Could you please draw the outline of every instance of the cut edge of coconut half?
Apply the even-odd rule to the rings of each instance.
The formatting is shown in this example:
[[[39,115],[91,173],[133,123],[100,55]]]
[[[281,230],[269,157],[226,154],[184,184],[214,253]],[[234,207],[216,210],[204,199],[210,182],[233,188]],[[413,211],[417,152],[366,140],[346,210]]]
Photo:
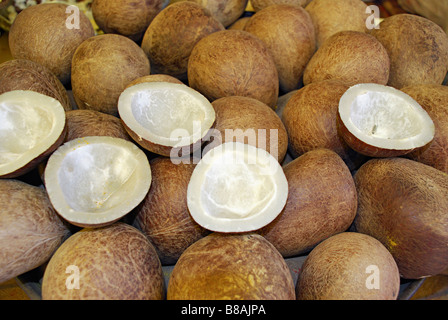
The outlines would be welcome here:
[[[187,189],[187,205],[192,218],[201,226],[211,231],[226,233],[237,233],[253,231],[262,228],[274,220],[281,212],[285,206],[288,195],[288,183],[282,167],[274,157],[263,149],[239,142],[227,142],[216,147],[207,152],[195,167]]]
[[[0,94],[0,177],[7,178],[14,178],[32,169],[39,164],[36,161],[46,156],[57,148],[63,141],[63,136],[66,131],[66,124],[65,111],[61,103],[57,100],[51,97],[29,90],[15,90]]]
[[[60,216],[72,224],[83,227],[90,227],[103,226],[113,223],[126,215],[139,205],[149,191],[152,179],[150,165],[146,154],[132,142],[119,138],[103,136],[90,136],[72,140],[59,147],[49,158],[44,173],[45,186],[51,203]]]
[[[209,100],[197,91],[184,84],[165,82],[147,82],[134,85],[125,89],[119,97],[118,106],[119,115],[130,135],[135,137],[136,142],[148,150],[148,144],[143,141],[149,142],[149,146],[161,146],[165,148],[181,148],[191,146],[204,138],[209,132],[215,121],[215,111]],[[149,147],[149,151],[157,152],[159,148],[153,148]]]
[[[341,97],[338,110],[338,124],[342,137],[351,148],[358,152],[368,156],[377,157],[400,156],[427,145],[434,139],[435,127],[433,120],[418,102],[404,92],[389,86],[370,83],[365,83],[352,86]]]

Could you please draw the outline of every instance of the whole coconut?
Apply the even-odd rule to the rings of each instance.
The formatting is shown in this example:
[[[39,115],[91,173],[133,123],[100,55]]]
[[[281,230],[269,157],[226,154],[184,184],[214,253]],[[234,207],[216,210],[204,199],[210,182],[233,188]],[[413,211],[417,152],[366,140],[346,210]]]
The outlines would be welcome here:
[[[105,227],[90,229],[83,229],[75,233],[62,244],[49,261],[42,280],[42,300],[160,300],[164,298],[165,294],[164,280],[160,261],[154,248],[145,236],[139,231],[130,225],[120,222]]]
[[[273,58],[266,46],[260,39],[246,31],[236,30],[223,30],[209,35],[198,42],[192,50],[188,65],[188,75],[189,85],[203,94],[211,101],[228,96],[244,96],[258,99],[274,109],[279,92],[279,82],[277,69]]]
[[[0,64],[0,94],[10,91],[17,90],[31,90],[54,98],[60,102],[66,111],[71,110],[72,108],[66,89],[58,78],[47,68],[39,64],[30,60],[18,59],[10,60]]]
[[[206,8],[216,17],[216,19],[222,23],[225,28],[229,26],[242,16],[248,4],[248,0],[188,0],[197,3]]]
[[[288,132],[289,142],[289,150],[294,158],[299,156],[311,150],[322,148],[333,150],[344,160],[351,170],[356,169],[363,162],[365,157],[352,150],[339,135],[336,121],[339,103],[340,98],[349,87],[345,84],[335,80],[326,80],[310,84],[300,89],[291,96],[285,106],[282,113],[282,119]]]
[[[136,79],[127,85],[126,88],[130,87],[137,84],[148,82],[170,82],[174,83],[183,84],[183,82],[176,78],[172,76],[164,74],[149,74],[151,75],[144,76]]]
[[[295,5],[305,7],[312,0],[251,0],[250,2],[252,7],[255,12],[257,12],[271,5],[278,4],[282,4]]]
[[[151,63],[151,73],[155,74],[160,73],[170,75],[185,81],[187,72],[188,60],[192,50],[196,43],[201,39],[210,34],[224,29],[224,26],[211,14],[209,10],[196,3],[188,1],[182,1],[171,4],[160,12],[153,20],[147,29],[144,35],[141,46],[149,58]]]
[[[105,34],[90,38],[83,42],[77,49],[73,57],[72,72],[72,85],[73,95],[79,109],[87,109],[94,110],[113,115],[118,115],[117,105],[119,96],[130,82],[140,77],[149,75],[150,71],[150,64],[148,59],[144,52],[135,42],[124,36],[113,34]]]
[[[193,163],[181,163],[175,164],[169,158],[159,157],[154,159],[150,162],[152,174],[152,180],[151,187],[147,195],[138,209],[135,221],[135,226],[146,234],[157,251],[162,264],[167,265],[175,263],[183,252],[188,247],[196,241],[210,233],[196,223],[192,218],[189,213],[187,205],[187,190],[189,181],[195,166]]]
[[[448,174],[427,165],[406,158],[386,158],[369,160],[355,173],[355,182],[358,192],[358,211],[354,223],[356,231],[370,235],[379,240],[393,255],[398,265],[401,276],[407,279],[415,279],[435,275],[445,270],[448,264],[448,197]]]
[[[390,58],[391,65],[388,85],[400,89],[406,86],[425,84],[442,84],[447,73],[448,69],[448,36],[440,26],[430,20],[416,15],[406,14],[398,14],[385,18],[379,27],[381,28],[372,30],[371,33],[385,48]]]
[[[302,76],[306,66],[316,50],[316,45],[314,28],[313,23],[309,15],[305,9],[296,5],[279,4],[272,5],[254,14],[245,26],[244,30],[253,34],[262,40],[268,48],[273,57],[277,67],[279,78],[280,89],[285,92],[288,92],[299,88],[302,83]]]
[[[361,0],[340,0],[336,1],[332,0],[313,0],[305,7],[312,19],[315,27],[317,44],[318,48],[329,38],[336,33],[343,31],[349,31],[367,32],[366,20],[369,16],[366,12],[368,5]]]
[[[60,81],[66,86],[70,84],[71,65],[73,55],[77,47],[85,40],[95,35],[94,29],[89,19],[83,12],[79,11],[76,20],[72,16],[74,14],[67,4],[55,3],[43,3],[28,7],[20,12],[15,19],[9,31],[9,45],[13,59],[25,59],[34,61],[46,67],[57,76]]]
[[[236,96],[231,96],[218,99],[212,102],[214,108],[216,113],[216,119],[214,129],[216,130],[211,143],[206,146],[208,150],[222,143],[234,141],[248,143],[256,147],[262,148],[270,153],[280,162],[284,159],[288,146],[288,138],[286,128],[278,115],[268,106],[264,103],[253,98]]]
[[[135,0],[116,0],[112,1],[108,0],[94,0],[91,9],[93,17],[99,28],[105,33],[109,33],[120,34],[129,38],[135,41],[140,41],[144,33],[155,16],[162,10],[163,0],[133,1]]]
[[[301,270],[296,287],[297,300],[396,300],[400,289],[400,277],[397,265],[389,251],[376,239],[367,235],[353,232],[345,232],[333,236],[325,240],[313,249],[306,259]]]
[[[448,174],[448,87],[443,85],[425,85],[423,84],[406,87],[401,90],[409,95],[413,98],[427,111],[434,123],[435,127],[435,135],[431,144],[426,148],[408,154],[407,157],[431,166],[436,168]]]
[[[183,253],[174,267],[168,285],[167,300],[288,300],[295,299],[293,278],[285,261],[278,251],[262,236],[254,234],[228,234],[214,233],[204,238],[199,240],[192,245]]]
[[[0,179],[0,284],[46,263],[70,232],[54,210],[44,189],[18,180],[6,179]]]
[[[350,86],[361,83],[368,83],[387,84],[389,79],[390,63],[388,53],[381,43],[374,37],[366,33],[355,31],[342,31],[331,36],[316,52],[310,60],[303,74],[303,83],[306,85],[313,82],[331,79],[339,80]]]
[[[288,199],[285,207],[280,215],[260,232],[265,238],[275,246],[284,257],[290,257],[305,253],[309,251],[320,242],[335,234],[348,230],[355,217],[357,208],[357,193],[351,172],[341,158],[333,151],[326,149],[317,149],[308,152],[284,166],[284,171],[288,181]]]

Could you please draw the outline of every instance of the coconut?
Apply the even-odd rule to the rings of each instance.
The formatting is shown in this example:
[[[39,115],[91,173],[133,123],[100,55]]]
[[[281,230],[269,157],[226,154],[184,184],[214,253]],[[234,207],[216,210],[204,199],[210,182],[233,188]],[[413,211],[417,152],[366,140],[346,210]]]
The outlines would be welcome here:
[[[387,18],[380,24],[380,28],[372,30],[371,33],[386,49],[391,61],[391,67],[388,85],[400,89],[406,86],[425,84],[442,84],[447,73],[448,69],[448,37],[441,27],[430,20],[416,15],[406,14],[398,14]]]
[[[285,261],[276,249],[262,236],[254,234],[232,235],[214,233],[197,241],[184,252],[174,267],[168,284],[167,295],[167,300],[290,300],[295,299],[294,286],[291,274]]]
[[[134,85],[142,83],[151,82],[170,82],[174,83],[183,84],[183,82],[176,78],[172,76],[164,74],[153,74],[145,76],[136,79],[129,83],[126,87],[126,89]]]
[[[315,33],[313,23],[307,11],[298,5],[276,4],[257,12],[250,18],[249,22],[245,25],[244,30],[253,34],[263,41],[269,50],[274,59],[278,71],[280,88],[284,92],[288,92],[299,88],[302,83],[302,76],[306,66],[315,52],[316,48]]]
[[[300,6],[305,7],[312,0],[250,0],[251,5],[254,11],[257,12],[271,5],[280,4],[284,4]]]
[[[250,18],[250,16],[244,16],[238,19],[233,23],[229,26],[226,28],[229,30],[244,30],[245,25],[246,25]]]
[[[83,109],[84,110],[73,110],[66,112],[67,134],[64,142],[89,136],[108,136],[120,138],[126,140],[131,140],[121,121],[118,117],[100,112],[99,111]]]
[[[148,58],[140,47],[134,42],[128,38],[120,35],[112,34],[106,34],[93,37],[83,42],[77,49],[73,57],[72,72],[72,88],[74,98],[79,109],[85,109],[94,110],[113,115],[117,115],[117,105],[119,96],[128,84],[134,80],[150,73],[150,64]]]
[[[215,18],[222,23],[225,28],[229,26],[242,16],[248,4],[248,0],[193,0],[188,0],[197,3],[204,7],[208,9]]]
[[[69,231],[53,209],[47,195],[46,191],[42,188],[30,185],[22,181],[9,179],[0,179],[0,283],[2,283],[38,267],[47,262],[65,238],[69,235]]]
[[[170,75],[180,79],[185,80],[187,71],[188,60],[193,47],[199,40],[212,33],[224,29],[224,26],[211,14],[209,10],[196,3],[189,1],[181,1],[169,5],[156,16],[146,31],[143,38],[141,46],[144,51],[149,57],[151,64],[151,73],[155,74],[160,73]]]
[[[82,227],[97,227],[109,225],[123,217],[134,209],[144,198],[149,190],[151,182],[151,172],[148,160],[144,152],[131,142],[120,138],[105,136],[88,136],[67,142],[56,150],[49,158],[44,173],[45,185],[51,202],[56,211],[66,220],[74,225]]]
[[[165,296],[164,280],[161,265],[154,248],[145,236],[137,229],[124,223],[118,222],[107,227],[92,229],[87,228],[75,233],[62,244],[49,261],[42,280],[42,300],[162,300]]]
[[[352,150],[339,135],[336,121],[338,112],[339,100],[349,87],[341,82],[334,80],[326,80],[310,84],[300,89],[289,97],[282,113],[282,119],[288,132],[289,142],[289,150],[294,158],[314,149],[323,148],[329,149],[335,152],[344,160],[351,170],[356,169],[363,162],[365,157]]]
[[[353,232],[345,232],[333,236],[325,240],[313,249],[306,259],[301,270],[296,287],[297,300],[397,300],[400,288],[400,277],[397,265],[389,251],[376,239],[367,235]]]
[[[130,0],[118,0],[113,1],[105,0],[94,0],[91,9],[94,20],[101,30],[105,33],[111,33],[123,35],[135,41],[140,41],[142,38],[144,33],[155,16],[162,10],[163,2],[162,0],[143,1],[137,2]]]
[[[331,36],[316,52],[310,60],[304,71],[303,78],[303,83],[306,85],[313,82],[331,79],[339,80],[350,86],[361,83],[376,83],[384,85],[388,83],[390,67],[390,63],[387,51],[380,42],[370,35],[362,32],[354,31],[342,31]]]
[[[4,93],[0,95],[0,120],[1,126],[0,133],[1,139],[0,146],[0,178],[15,178],[23,175],[34,169],[51,154],[54,150],[58,148],[63,141],[66,133],[65,110],[59,101],[55,99],[37,92],[26,90],[15,90]]]
[[[5,92],[17,90],[31,90],[54,98],[60,102],[66,111],[71,110],[72,109],[66,89],[58,78],[47,68],[37,63],[30,60],[18,59],[10,60],[0,64],[0,94]]]
[[[355,227],[356,231],[370,235],[379,240],[393,255],[398,265],[401,276],[407,279],[415,279],[435,275],[444,271],[448,264],[448,249],[446,245],[448,241],[448,200],[446,196],[448,191],[448,174],[427,165],[406,158],[388,158],[386,159],[372,159],[362,166],[355,175],[355,181],[358,192],[358,211],[355,220]]]
[[[157,157],[150,162],[152,173],[152,182],[150,190],[136,212],[135,226],[146,234],[151,242],[154,246],[163,265],[167,265],[174,264],[185,249],[193,243],[209,233],[195,222],[190,216],[187,205],[187,190],[189,181],[195,166],[193,163],[179,163],[175,164],[171,159],[162,157]]]
[[[286,154],[288,145],[288,136],[284,125],[279,116],[268,106],[262,102],[253,98],[233,96],[218,99],[212,102],[213,107],[216,113],[216,122],[214,127],[215,131],[211,138],[212,142],[206,145],[208,150],[224,142],[234,142],[248,143],[256,147],[262,148],[268,152],[280,162],[283,160]]]
[[[340,134],[350,147],[360,153],[372,157],[384,157],[401,156],[416,150],[423,149],[434,139],[435,131],[435,125],[428,113],[413,99],[408,95],[392,87],[375,84],[359,84],[348,89],[341,98],[339,103],[337,119]]]
[[[14,59],[25,59],[34,61],[46,67],[57,76],[60,81],[66,86],[70,84],[71,66],[73,54],[78,46],[85,40],[95,35],[94,29],[89,19],[83,12],[79,11],[73,12],[67,4],[55,3],[44,3],[36,5],[30,6],[20,12],[14,20],[8,35],[10,51]],[[76,14],[75,18],[68,13]]]
[[[306,253],[322,241],[335,234],[348,230],[355,217],[357,208],[357,193],[351,172],[341,158],[333,151],[326,149],[317,149],[308,152],[283,167],[288,183],[288,200],[281,214],[271,223],[259,232],[276,247],[284,257],[291,257]]]
[[[189,85],[203,94],[211,101],[228,96],[244,96],[258,99],[274,109],[279,93],[279,82],[277,69],[274,61],[266,46],[260,39],[246,31],[236,30],[224,30],[209,35],[198,42],[192,50],[188,65],[188,75]]]
[[[190,179],[187,192],[187,200],[188,208],[193,219],[204,228],[212,231],[229,233],[254,231],[263,227],[273,221],[280,213],[285,205],[288,194],[288,183],[278,160],[269,153],[263,149],[239,142],[226,142],[212,149],[205,154],[196,166]]]
[[[312,18],[316,33],[317,48],[322,46],[326,40],[336,33],[343,31],[348,31],[367,32],[366,20],[368,17],[367,13],[371,14],[368,9],[367,4],[360,0],[341,0],[337,1],[331,0],[312,0],[305,8]]]
[[[433,120],[435,128],[435,133],[433,141],[425,148],[421,148],[414,152],[410,153],[406,156],[412,159],[426,164],[448,173],[448,87],[441,85],[416,85],[408,87],[402,89],[402,91],[409,95],[421,105]]]
[[[199,149],[206,138],[215,121],[215,112],[210,102],[201,94],[187,85],[167,82],[145,82],[127,88],[120,96],[118,103],[118,111],[126,129],[131,137],[146,150],[160,155],[174,157],[185,156]]]

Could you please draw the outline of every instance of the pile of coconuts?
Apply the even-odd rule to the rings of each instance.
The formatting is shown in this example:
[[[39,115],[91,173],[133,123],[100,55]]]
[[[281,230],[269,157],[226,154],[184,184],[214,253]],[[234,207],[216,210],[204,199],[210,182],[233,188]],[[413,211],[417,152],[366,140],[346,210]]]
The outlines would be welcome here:
[[[41,271],[41,299],[186,300],[214,299],[247,300],[398,300],[402,283],[448,273],[448,87],[444,81],[448,71],[448,36],[436,23],[415,14],[398,14],[383,19],[377,27],[366,24],[373,11],[361,0],[262,1],[258,0],[154,1],[93,0],[92,14],[101,31],[98,35],[82,10],[75,19],[65,3],[43,3],[28,7],[17,15],[8,35],[13,60],[0,64],[0,125],[0,173],[0,283],[36,270]],[[216,232],[197,223],[188,210],[188,188],[203,153],[186,154],[191,161],[179,161],[141,146],[141,137],[133,133],[120,116],[119,100],[131,88],[156,88],[155,82],[204,96],[215,118],[212,128],[225,139],[235,139],[273,153],[287,182],[287,200],[274,220],[255,230],[240,232]],[[131,185],[104,185],[109,197],[127,209],[113,219],[85,223],[67,219],[53,193],[56,188],[88,197],[89,191],[54,184],[58,176],[52,172],[58,165],[73,171],[102,155],[117,177],[144,163],[146,182],[135,176]],[[4,142],[17,139],[7,125],[21,123],[9,117],[9,109],[20,97],[32,99],[36,96],[43,114],[47,100],[59,108],[52,120],[63,126],[48,149],[34,153],[30,159],[7,172],[8,159],[20,152]],[[270,133],[267,144],[244,136],[249,131]],[[289,262],[298,257],[305,259],[297,275],[289,269]],[[203,139],[201,148],[210,149],[225,141]],[[357,126],[370,126],[368,132],[355,133]],[[76,196],[68,194],[74,208],[85,205],[73,202]],[[86,156],[69,160],[77,150]],[[401,149],[402,140],[416,142]],[[123,206],[137,192],[133,205]],[[169,280],[164,274],[165,267],[170,268]],[[92,216],[103,212],[93,207]],[[141,183],[141,190],[128,191]],[[98,174],[109,168],[94,168]]]

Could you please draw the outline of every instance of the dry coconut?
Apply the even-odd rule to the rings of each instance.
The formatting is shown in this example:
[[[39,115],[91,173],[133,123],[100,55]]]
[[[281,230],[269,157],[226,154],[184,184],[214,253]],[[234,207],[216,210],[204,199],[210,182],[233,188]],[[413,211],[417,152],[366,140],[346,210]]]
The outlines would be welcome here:
[[[288,92],[297,89],[301,86],[303,73],[307,64],[315,52],[316,48],[315,33],[313,23],[308,13],[304,8],[294,5],[276,4],[255,13],[245,25],[244,30],[253,34],[262,40],[269,50],[273,57],[277,67],[279,78],[280,89],[284,92]]]
[[[149,75],[150,71],[150,64],[148,58],[140,47],[134,42],[128,38],[120,35],[112,34],[106,34],[93,37],[83,42],[77,49],[73,57],[72,72],[72,85],[73,95],[77,105],[78,109],[85,109],[94,110],[113,115],[118,115],[117,105],[119,96],[130,82],[140,77]]]
[[[194,2],[195,2],[208,9],[215,18],[222,23],[225,28],[229,26],[242,16],[248,4],[248,0],[188,0]]]
[[[30,6],[20,12],[15,19],[10,29],[8,37],[10,50],[14,59],[25,59],[34,61],[46,67],[57,76],[60,81],[66,86],[70,84],[72,58],[77,47],[85,40],[95,35],[94,29],[88,17],[81,11],[77,11],[76,19],[72,16],[73,12],[67,4],[57,3],[43,3]]]

